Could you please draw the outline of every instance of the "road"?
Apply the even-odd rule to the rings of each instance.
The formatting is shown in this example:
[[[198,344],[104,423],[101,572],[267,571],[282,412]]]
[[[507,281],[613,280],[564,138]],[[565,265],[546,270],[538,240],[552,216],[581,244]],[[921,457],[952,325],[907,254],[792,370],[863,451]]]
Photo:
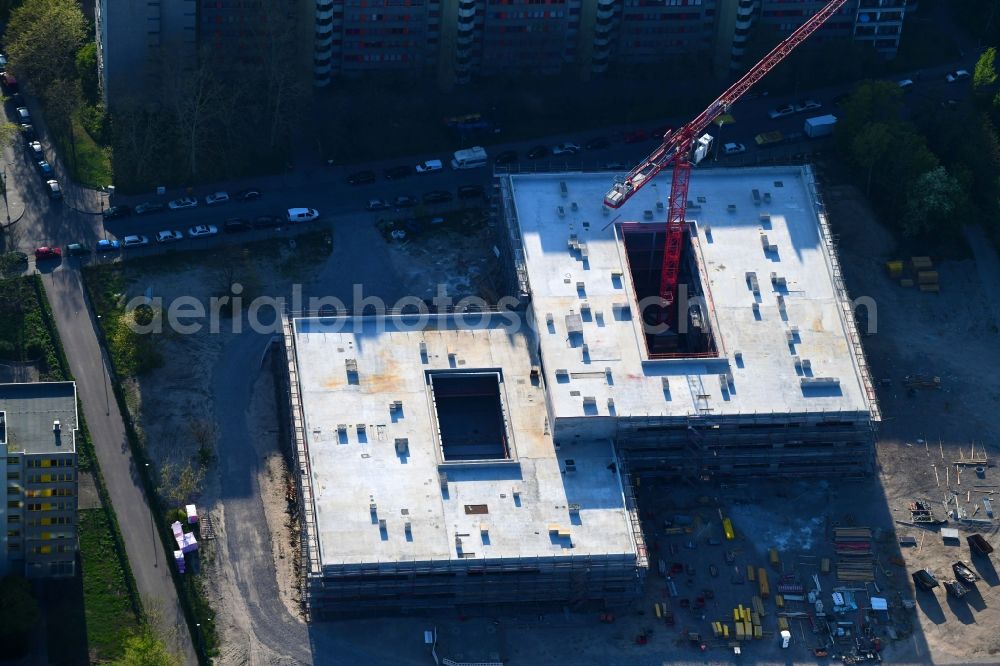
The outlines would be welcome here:
[[[182,656],[185,664],[196,664],[197,660],[169,569],[172,563],[166,560],[159,537],[153,533],[152,515],[143,492],[127,440],[121,413],[111,390],[107,365],[95,332],[95,323],[85,300],[79,270],[68,268],[44,273],[42,277],[72,372],[103,476],[118,519],[132,571],[145,609],[155,611],[163,635],[169,638],[171,650]]]

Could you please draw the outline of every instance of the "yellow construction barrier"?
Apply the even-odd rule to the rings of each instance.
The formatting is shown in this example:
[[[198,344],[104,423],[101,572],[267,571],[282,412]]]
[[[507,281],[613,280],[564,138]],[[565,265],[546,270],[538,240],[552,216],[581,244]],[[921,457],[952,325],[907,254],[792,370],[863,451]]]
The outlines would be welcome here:
[[[735,540],[735,535],[732,523],[729,518],[724,518],[722,522],[725,538],[728,540]]]

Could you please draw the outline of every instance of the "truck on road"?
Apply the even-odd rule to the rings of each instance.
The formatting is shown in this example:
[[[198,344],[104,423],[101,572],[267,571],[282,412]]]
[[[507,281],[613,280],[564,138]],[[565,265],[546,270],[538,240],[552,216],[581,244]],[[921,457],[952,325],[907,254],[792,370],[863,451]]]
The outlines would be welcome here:
[[[804,131],[807,136],[811,138],[817,138],[829,135],[833,133],[837,120],[836,116],[829,114],[808,118],[804,121]]]

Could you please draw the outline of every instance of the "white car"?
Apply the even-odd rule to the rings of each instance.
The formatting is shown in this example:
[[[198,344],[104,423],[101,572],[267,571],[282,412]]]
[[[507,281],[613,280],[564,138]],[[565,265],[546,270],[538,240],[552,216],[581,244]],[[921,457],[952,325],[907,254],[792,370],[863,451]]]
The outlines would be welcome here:
[[[184,209],[197,207],[198,203],[197,199],[193,197],[183,197],[170,201],[168,204],[169,209],[174,210]]]
[[[787,104],[787,105],[780,107],[774,109],[769,112],[769,117],[772,119],[776,119],[790,115],[795,114],[795,108],[792,104]]]
[[[909,79],[903,79],[898,81],[898,86],[905,92],[911,90],[915,84],[913,80]]]
[[[417,174],[426,173],[431,173],[441,171],[443,168],[443,164],[441,160],[428,160],[417,165],[416,164],[415,170]]]
[[[156,241],[159,243],[167,243],[182,240],[184,236],[180,231],[172,230],[163,230],[156,233]],[[126,246],[127,244],[127,237],[126,239]]]
[[[304,208],[292,208],[287,210],[287,218],[290,223],[301,222],[306,222],[315,220],[319,217],[319,213],[316,209]]]
[[[552,148],[552,155],[574,155],[580,152],[580,146],[574,143],[566,143],[558,144]]]
[[[962,80],[970,78],[970,74],[967,70],[959,69],[947,73],[945,78],[948,83],[953,83]]]
[[[127,248],[147,245],[149,243],[149,239],[143,235],[126,235],[122,241],[122,245]]]
[[[723,147],[723,151],[725,155],[733,155],[742,153],[746,151],[746,146],[741,143],[726,143]]]
[[[188,237],[195,238],[213,236],[218,233],[218,228],[213,225],[198,225],[190,228],[188,231]]]
[[[793,105],[796,113],[818,109],[822,107],[822,104],[812,99],[806,99],[798,101]]]
[[[386,200],[375,198],[377,199],[370,199],[367,203],[365,208],[369,211],[375,211],[384,210],[390,208],[390,204]]]
[[[205,196],[205,203],[210,206],[229,202],[230,200],[228,193],[221,191]]]

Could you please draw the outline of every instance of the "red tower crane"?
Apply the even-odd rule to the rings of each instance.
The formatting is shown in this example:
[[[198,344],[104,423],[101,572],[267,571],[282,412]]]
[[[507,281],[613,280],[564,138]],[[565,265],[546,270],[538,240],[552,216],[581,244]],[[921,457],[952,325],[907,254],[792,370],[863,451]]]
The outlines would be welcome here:
[[[677,315],[672,305],[676,301],[688,190],[692,165],[690,159],[694,141],[719,115],[727,112],[740,97],[818,29],[825,22],[846,4],[846,0],[832,0],[786,38],[716,99],[698,116],[677,130],[666,134],[662,144],[642,162],[630,171],[624,179],[618,180],[604,198],[605,205],[616,210],[663,169],[672,165],[672,181],[669,199],[665,246],[660,281],[660,294],[666,314],[666,321],[671,329],[676,329]]]

